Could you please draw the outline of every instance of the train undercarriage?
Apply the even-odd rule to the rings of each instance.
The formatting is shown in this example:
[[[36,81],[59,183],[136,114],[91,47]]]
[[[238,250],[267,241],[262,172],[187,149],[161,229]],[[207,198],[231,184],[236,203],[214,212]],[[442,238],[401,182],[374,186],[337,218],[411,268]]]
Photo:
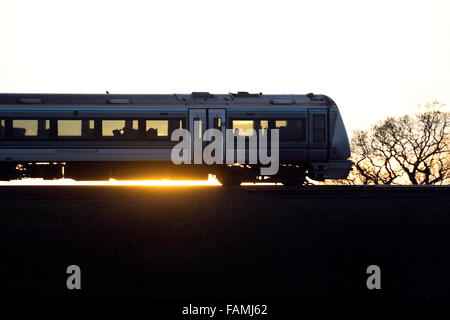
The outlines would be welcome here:
[[[164,179],[178,180],[197,179],[202,180],[207,178],[209,174],[213,174],[222,185],[231,186],[237,186],[244,182],[279,182],[291,186],[299,186],[304,184],[312,168],[305,163],[281,163],[277,174],[273,176],[260,176],[260,167],[253,165],[214,165],[210,166],[202,165],[176,165],[165,162],[90,162],[74,161],[72,162],[6,162],[0,163],[0,180],[5,181],[29,178],[39,178],[49,180],[66,178],[81,181],[106,181],[111,179],[120,180],[141,180]]]

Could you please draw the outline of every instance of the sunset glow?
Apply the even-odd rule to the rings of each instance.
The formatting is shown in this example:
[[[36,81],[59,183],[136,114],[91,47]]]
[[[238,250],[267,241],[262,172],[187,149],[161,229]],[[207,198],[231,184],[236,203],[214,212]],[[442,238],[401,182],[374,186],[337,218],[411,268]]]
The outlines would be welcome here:
[[[164,187],[191,186],[221,186],[220,182],[212,175],[209,175],[208,180],[171,180],[167,179],[157,180],[119,180],[111,179],[108,181],[78,181],[71,179],[66,179],[46,180],[38,178],[29,178],[20,180],[4,181],[0,181],[0,186],[141,186],[145,187],[150,186]],[[243,182],[241,186],[269,186],[282,185],[281,183],[261,182],[254,183],[252,182]]]
[[[108,181],[76,181],[72,179],[59,179],[55,180],[33,179],[27,179],[8,181],[0,181],[0,186],[145,186],[216,186],[222,186],[211,174],[207,180],[170,180],[166,179],[160,180],[117,180],[111,179]]]

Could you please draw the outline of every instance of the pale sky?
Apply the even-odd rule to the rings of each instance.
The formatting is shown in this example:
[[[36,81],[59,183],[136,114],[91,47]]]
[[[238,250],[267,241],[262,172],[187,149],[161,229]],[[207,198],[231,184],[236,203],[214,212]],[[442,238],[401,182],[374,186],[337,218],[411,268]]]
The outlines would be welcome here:
[[[194,91],[221,93],[241,91],[272,93],[323,93],[333,98],[340,108],[348,130],[367,127],[372,123],[389,115],[397,115],[416,111],[418,104],[436,100],[450,105],[450,2],[444,0],[398,1],[393,0],[383,1],[318,0],[310,1],[249,1],[241,0],[213,1],[174,1],[166,0],[148,1],[42,0],[38,1],[0,0],[0,92],[91,93],[104,93],[106,89],[113,93],[188,93]]]

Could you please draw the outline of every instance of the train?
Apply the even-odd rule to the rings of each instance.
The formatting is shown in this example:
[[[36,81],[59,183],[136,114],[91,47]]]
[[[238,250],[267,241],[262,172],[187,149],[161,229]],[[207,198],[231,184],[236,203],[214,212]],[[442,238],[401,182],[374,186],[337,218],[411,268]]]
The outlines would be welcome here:
[[[189,94],[84,94],[60,94],[6,93],[0,94],[0,180],[11,180],[29,178],[91,180],[120,180],[162,178],[176,179],[190,177],[200,178],[212,173],[224,185],[239,185],[245,181],[261,181],[280,182],[286,185],[304,185],[306,180],[345,179],[351,169],[350,146],[344,123],[336,103],[326,95],[316,94],[272,94],[240,92],[216,95],[208,92],[193,92]],[[196,123],[200,135],[209,129],[214,128],[224,133],[229,128],[249,138],[260,130],[278,129],[278,146],[279,168],[276,174],[269,176],[261,175],[261,163],[174,164],[170,155],[177,142],[170,138],[176,129],[193,130]],[[240,151],[249,152],[250,145],[247,141]]]

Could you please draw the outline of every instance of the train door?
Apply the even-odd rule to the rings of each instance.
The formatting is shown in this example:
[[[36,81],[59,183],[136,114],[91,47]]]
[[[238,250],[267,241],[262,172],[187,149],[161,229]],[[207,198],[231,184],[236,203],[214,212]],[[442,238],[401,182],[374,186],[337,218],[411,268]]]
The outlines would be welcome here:
[[[203,136],[206,130],[207,120],[206,115],[207,113],[206,109],[189,109],[189,130],[191,134],[191,149],[193,162],[196,164],[200,164],[202,162],[203,148],[204,145],[203,140]]]
[[[223,142],[223,154],[225,157],[225,146],[226,136],[225,113],[225,109],[208,109],[208,129],[212,129],[212,128],[220,130],[222,132]]]
[[[328,113],[327,109],[309,109],[309,128],[308,132],[309,152],[309,157],[310,161],[327,161],[328,149],[328,121],[327,117]]]

